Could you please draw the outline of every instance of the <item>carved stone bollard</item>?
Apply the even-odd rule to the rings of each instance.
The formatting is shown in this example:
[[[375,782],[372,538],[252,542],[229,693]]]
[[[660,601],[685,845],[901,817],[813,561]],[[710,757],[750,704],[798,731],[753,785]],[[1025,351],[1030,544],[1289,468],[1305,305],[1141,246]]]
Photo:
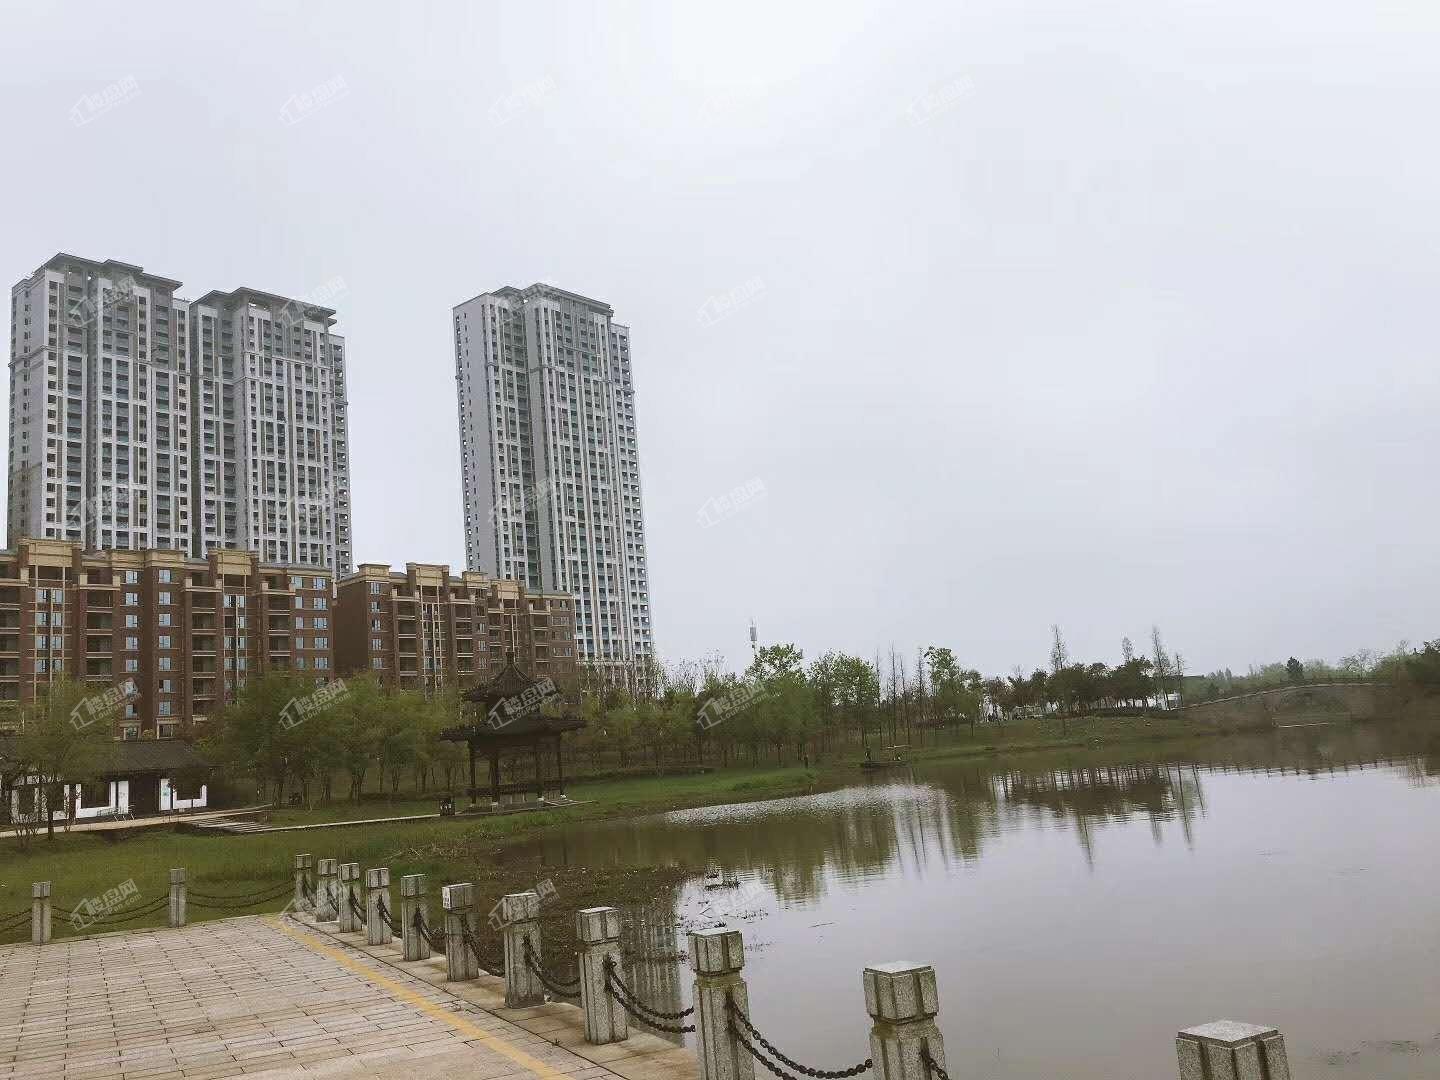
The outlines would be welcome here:
[[[924,1060],[927,1055],[942,1069],[947,1068],[943,1040],[934,1019],[938,1011],[937,977],[932,966],[903,962],[866,966],[862,977],[867,1010],[873,1020],[870,1038],[873,1077],[877,1080],[929,1080],[932,1074]]]
[[[525,959],[525,943],[527,938],[536,957],[542,955],[539,916],[540,898],[536,891],[504,895],[492,915],[492,925],[502,933],[506,988],[505,1003],[508,1008],[519,1008],[544,1003],[544,986]]]
[[[1176,1043],[1180,1080],[1290,1080],[1291,1075],[1283,1036],[1274,1028],[1231,1021],[1217,1021],[1178,1032]]]
[[[382,902],[386,912],[392,912],[390,892],[389,888],[390,880],[389,869],[384,867],[367,869],[366,874],[366,943],[372,946],[389,944],[392,939],[392,931],[390,923],[383,917],[380,910]]]
[[[186,872],[184,868],[172,868],[169,873],[168,926],[173,928],[185,926],[186,921]]]
[[[620,918],[618,910],[611,906],[579,910],[576,915],[576,935],[579,946],[579,966],[581,1005],[584,1013],[586,1042],[597,1045],[621,1041],[628,1037],[628,1017],[620,1003],[608,992],[605,964],[609,959],[618,965],[620,958]]]
[[[728,1005],[729,1001],[749,1016],[748,992],[742,973],[744,961],[743,938],[739,931],[715,928],[689,933],[689,946],[695,979],[693,994],[698,1041],[697,1052],[701,1080],[752,1080],[755,1074],[753,1058],[740,1045],[732,1033]]]
[[[295,854],[293,870],[294,878],[294,888],[293,909],[298,912],[314,912],[315,906],[308,898],[307,893],[308,877],[314,865],[314,859],[312,854]]]
[[[339,865],[338,896],[338,930],[342,933],[354,933],[359,931],[358,921],[351,903],[353,897],[357,904],[359,898],[355,895],[358,888],[360,870],[358,863],[351,862]]]
[[[338,918],[338,867],[337,860],[332,858],[322,858],[317,861],[316,887],[316,905],[315,918],[317,922],[335,922]]]
[[[51,881],[32,882],[31,941],[37,945],[48,943],[52,937],[52,918]]]
[[[407,961],[426,960],[430,955],[429,943],[415,925],[415,914],[419,913],[423,919],[427,917],[424,875],[406,875],[401,878],[401,919],[403,959]]]
[[[474,885],[470,883],[458,883],[442,887],[441,901],[444,914],[445,954],[448,981],[466,981],[478,978],[479,971],[478,960],[465,940],[467,934],[474,936]]]

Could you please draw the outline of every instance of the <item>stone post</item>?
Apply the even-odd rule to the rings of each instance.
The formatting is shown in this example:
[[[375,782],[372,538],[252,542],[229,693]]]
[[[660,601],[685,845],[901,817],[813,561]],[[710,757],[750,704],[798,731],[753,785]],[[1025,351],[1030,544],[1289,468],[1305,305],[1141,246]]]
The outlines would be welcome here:
[[[351,905],[351,896],[358,902],[359,898],[356,894],[359,887],[359,864],[351,862],[339,865],[338,898],[338,928],[341,933],[354,933],[359,931],[358,920]]]
[[[294,859],[294,892],[293,905],[295,910],[302,913],[308,911],[313,913],[315,906],[311,904],[307,897],[306,890],[308,876],[314,864],[313,854],[295,854]]]
[[[465,940],[465,934],[475,935],[476,930],[474,916],[474,886],[471,882],[443,886],[441,896],[444,913],[445,950],[447,981],[466,981],[478,978],[479,971],[478,960]]]
[[[620,914],[613,906],[579,910],[576,915],[576,935],[579,946],[579,976],[582,1008],[584,1013],[586,1042],[593,1044],[605,1044],[624,1040],[628,1035],[628,1017],[620,1003],[608,992],[605,967],[607,959],[620,964]]]
[[[172,928],[184,926],[186,922],[186,872],[184,868],[172,868],[169,873],[169,881],[168,926]]]
[[[742,971],[744,961],[743,938],[739,931],[716,928],[689,933],[689,948],[695,977],[693,995],[698,1042],[697,1053],[701,1080],[754,1080],[754,1059],[741,1047],[731,1032],[727,1001],[732,1000],[737,1008],[749,1015],[748,994]]]
[[[335,902],[338,894],[338,864],[335,858],[321,858],[317,862],[316,885],[316,904],[315,921],[320,922],[336,922],[338,917],[338,908]]]
[[[1290,1080],[1291,1075],[1283,1036],[1275,1028],[1230,1021],[1218,1021],[1179,1031],[1176,1042],[1180,1080]]]
[[[415,915],[418,911],[423,918],[427,916],[425,896],[425,875],[404,875],[401,880],[401,905],[400,916],[402,931],[403,959],[407,961],[425,960],[431,955],[428,942],[415,926]]]
[[[32,944],[38,945],[48,943],[52,936],[52,920],[51,881],[32,882],[32,905],[31,934]]]
[[[381,914],[380,909],[382,902],[387,912],[394,918],[389,888],[390,881],[389,868],[381,867],[366,870],[366,944],[372,946],[389,944],[392,938],[392,930],[390,924]]]
[[[926,1054],[942,1069],[947,1068],[943,1040],[934,1019],[938,1011],[937,982],[933,966],[902,962],[865,967],[862,978],[867,1010],[873,1021],[870,1036],[873,1080],[930,1080],[932,1073],[924,1061]]]
[[[540,898],[536,891],[504,895],[491,916],[492,925],[501,931],[503,944],[506,1007],[519,1008],[544,1003],[544,986],[525,959],[525,943],[527,938],[536,956],[542,955],[539,916]]]

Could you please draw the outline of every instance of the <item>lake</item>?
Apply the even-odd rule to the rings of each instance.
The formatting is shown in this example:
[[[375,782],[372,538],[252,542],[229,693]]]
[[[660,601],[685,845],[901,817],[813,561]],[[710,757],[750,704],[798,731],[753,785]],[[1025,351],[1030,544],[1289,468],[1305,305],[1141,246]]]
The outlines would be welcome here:
[[[684,931],[722,923],[744,931],[752,1020],[787,1054],[814,1068],[843,1069],[869,1056],[860,971],[866,963],[907,960],[934,964],[951,1074],[969,1080],[1159,1080],[1176,1076],[1173,1041],[1177,1029],[1221,1018],[1275,1025],[1286,1035],[1296,1080],[1440,1077],[1440,737],[1380,723],[1292,729],[1140,755],[1096,752],[918,765],[815,796],[679,812],[557,830],[529,846],[549,864],[705,866],[670,896],[624,906],[632,945],[657,956],[684,947]],[[691,1003],[688,962],[639,965],[627,974],[649,1004],[670,1011]]]

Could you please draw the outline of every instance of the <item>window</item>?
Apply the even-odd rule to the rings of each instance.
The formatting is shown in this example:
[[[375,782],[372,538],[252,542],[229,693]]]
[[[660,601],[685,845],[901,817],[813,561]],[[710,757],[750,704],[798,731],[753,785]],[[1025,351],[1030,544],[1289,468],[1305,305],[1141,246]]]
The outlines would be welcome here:
[[[123,739],[129,741],[137,740],[140,736],[140,730],[138,725],[126,725],[123,729]]]
[[[300,636],[295,636],[293,646],[297,650],[305,648],[305,639]]]
[[[172,658],[168,656],[163,656],[158,658],[158,670],[163,671],[168,671],[172,670]]]
[[[130,636],[125,637],[125,646],[126,650],[138,650],[138,637]]]
[[[315,659],[315,666],[317,669],[324,670],[329,668],[329,657],[322,656]]]
[[[134,614],[127,614],[125,617],[125,628],[130,629],[138,628],[138,615]]]
[[[313,579],[313,588],[319,590],[324,590],[327,586],[327,582],[325,578],[321,577],[317,577]]]
[[[157,648],[167,650],[172,648],[171,639],[170,635],[160,635],[158,639]]]
[[[158,594],[158,603],[161,605],[171,605],[173,602],[172,597],[172,593],[168,591],[163,591]]]
[[[178,724],[174,722],[157,722],[157,738],[167,739],[176,737],[177,734]],[[172,783],[172,798],[182,798],[173,791],[174,786]]]
[[[314,617],[312,621],[313,629],[322,630],[328,629],[328,617]]]
[[[375,651],[381,651],[383,647],[382,639],[378,638],[373,638],[371,641],[371,648]]]
[[[372,658],[372,669],[379,670],[383,669],[383,660],[379,657]]]
[[[159,693],[173,693],[173,682],[169,679],[163,679],[159,681]]]
[[[128,673],[134,673],[138,671],[138,660],[135,658],[127,658],[124,662],[124,670]]]
[[[135,570],[126,570],[124,573],[124,584],[137,584],[139,580],[139,572]]]
[[[380,595],[382,590],[381,582],[371,582],[369,591],[371,595]]]
[[[328,598],[321,596],[313,597],[313,607],[317,610],[324,610],[328,609]]]
[[[294,629],[305,629],[305,617],[297,615],[294,619]]]
[[[313,643],[313,648],[322,650],[329,648],[329,642],[328,637],[315,637]]]
[[[157,716],[167,716],[171,715],[171,702],[167,701],[158,702],[157,709]]]
[[[123,599],[124,606],[138,606],[139,602],[139,597],[137,592],[125,592]]]
[[[171,626],[171,614],[167,612],[163,612],[158,615],[158,625],[162,627],[167,627]]]
[[[163,584],[168,584],[172,582],[172,571],[168,569],[160,569],[158,572],[158,581]]]

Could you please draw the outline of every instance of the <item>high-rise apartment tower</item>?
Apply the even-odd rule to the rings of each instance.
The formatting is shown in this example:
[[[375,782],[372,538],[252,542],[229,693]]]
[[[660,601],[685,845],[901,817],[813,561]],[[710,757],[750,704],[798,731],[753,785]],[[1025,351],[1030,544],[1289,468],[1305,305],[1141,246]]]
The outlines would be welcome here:
[[[181,283],[118,261],[97,262],[60,253],[12,288],[12,311],[8,531],[11,547],[24,537],[73,541],[92,549],[168,549],[200,557],[217,548],[244,548],[271,562],[325,567],[337,575],[350,572],[352,555],[344,342],[331,330],[336,316],[331,308],[250,289],[208,293],[196,302],[176,298]]]
[[[453,308],[467,565],[470,570],[517,580],[534,592],[564,592],[575,596],[576,661],[618,683],[632,685],[646,677],[653,654],[648,573],[638,455],[629,327],[614,322],[609,304],[539,283],[525,289],[506,287],[482,294]]]

